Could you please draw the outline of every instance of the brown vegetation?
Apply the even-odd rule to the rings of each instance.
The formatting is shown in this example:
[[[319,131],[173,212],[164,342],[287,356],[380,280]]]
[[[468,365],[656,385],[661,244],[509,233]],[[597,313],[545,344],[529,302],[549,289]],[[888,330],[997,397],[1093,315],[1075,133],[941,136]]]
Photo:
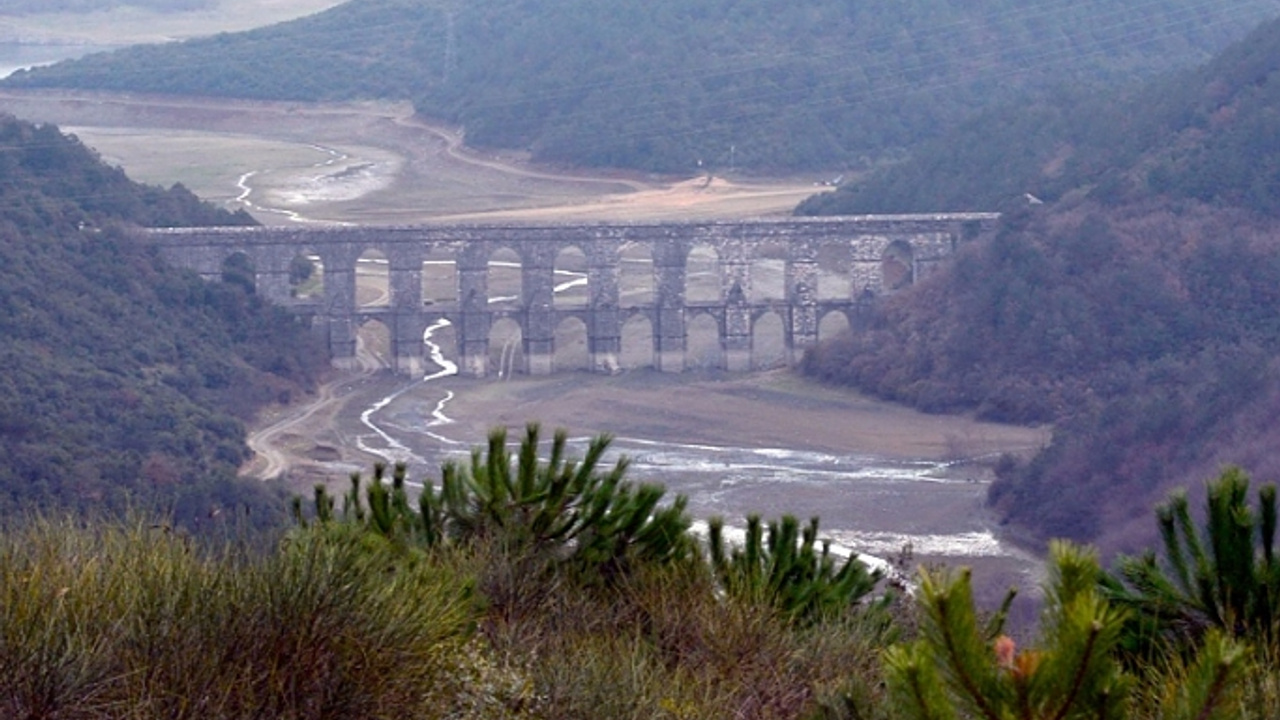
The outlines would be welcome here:
[[[1150,536],[1146,529],[1135,538],[1134,524],[1172,486],[1184,486],[1231,460],[1265,475],[1277,471],[1274,455],[1260,451],[1274,445],[1271,418],[1280,401],[1272,359],[1280,338],[1273,310],[1280,277],[1275,224],[1241,212],[1151,203],[1118,209],[1068,203],[1042,213],[1026,212],[1008,217],[998,235],[963,252],[953,267],[911,292],[887,301],[869,331],[820,348],[806,356],[805,369],[816,376],[858,384],[880,395],[935,412],[974,408],[981,417],[1017,422],[1057,422],[1052,445],[1025,468],[1009,465],[990,497],[1006,516],[1040,535],[1100,539],[1109,550]]]

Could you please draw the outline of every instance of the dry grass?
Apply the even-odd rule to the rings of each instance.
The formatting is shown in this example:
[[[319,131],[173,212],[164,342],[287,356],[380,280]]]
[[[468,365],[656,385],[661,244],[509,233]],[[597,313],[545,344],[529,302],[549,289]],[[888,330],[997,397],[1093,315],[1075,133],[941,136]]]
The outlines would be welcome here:
[[[767,607],[727,599],[716,592],[704,563],[641,570],[612,586],[583,585],[562,574],[535,572],[522,559],[485,546],[426,553],[341,524],[296,531],[272,551],[256,552],[232,543],[213,550],[144,523],[123,524],[36,520],[0,533],[0,716],[18,718],[401,718],[510,719],[683,718],[896,718],[883,688],[883,648],[911,631],[912,607],[899,607],[886,613],[857,611],[810,626],[793,626]],[[1256,647],[1225,700],[1223,716],[1251,720],[1280,716],[1276,648]],[[1139,668],[1131,717],[1153,720],[1189,682],[1190,663],[1172,656]]]
[[[557,718],[806,718],[824,706],[841,707],[849,687],[870,689],[866,710],[878,702],[878,653],[890,638],[887,616],[856,613],[806,629],[790,625],[771,607],[741,603],[718,596],[703,565],[671,570],[644,570],[616,588],[590,590],[535,580],[526,574],[511,574],[509,563],[498,563],[481,572],[481,586],[492,601],[484,631],[496,654],[526,668],[541,706]]]
[[[799,718],[857,678],[859,684],[874,688],[878,647],[885,643],[884,625],[859,625],[856,616],[811,629],[795,629],[768,609],[718,599],[703,566],[695,563],[676,570],[648,569],[616,587],[582,586],[561,575],[533,572],[519,559],[487,548],[423,553],[341,523],[295,531],[275,550],[261,554],[233,547],[211,550],[147,524],[78,524],[68,521],[33,521],[0,537],[0,716],[19,718],[643,718]]]
[[[169,532],[143,524],[82,526],[69,522],[35,521],[0,538],[0,716],[19,718],[217,718],[428,717],[457,675],[472,609],[465,579],[455,569],[379,545],[372,538],[336,533],[296,534],[276,552],[258,556],[245,549],[204,550]]]

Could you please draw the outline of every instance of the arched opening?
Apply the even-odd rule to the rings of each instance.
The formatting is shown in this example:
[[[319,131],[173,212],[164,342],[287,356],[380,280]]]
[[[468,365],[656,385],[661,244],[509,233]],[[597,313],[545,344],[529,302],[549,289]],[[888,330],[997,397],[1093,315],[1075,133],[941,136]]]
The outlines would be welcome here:
[[[822,317],[819,323],[818,330],[818,337],[819,341],[823,341],[831,339],[843,334],[849,331],[850,325],[847,317],[844,313],[837,311],[831,311]]]
[[[490,308],[514,308],[522,305],[522,262],[520,257],[515,251],[508,248],[501,248],[492,254],[488,262],[487,283]]]
[[[852,298],[853,290],[852,282],[853,250],[851,243],[840,243],[831,242],[820,245],[817,252],[818,300],[846,300]]]
[[[426,375],[432,375],[445,370],[457,371],[460,352],[458,347],[456,327],[446,320],[440,319],[428,323],[423,335],[423,342],[425,349],[424,355],[427,361],[426,368]]]
[[[882,257],[881,265],[882,287],[884,292],[892,292],[910,285],[915,281],[913,251],[909,243],[902,241],[895,241],[886,248]]]
[[[641,244],[628,243],[619,250],[619,298],[620,306],[625,308],[654,305],[655,301],[655,279],[653,258],[649,247]]]
[[[371,319],[363,322],[357,332],[357,356],[362,367],[391,368],[392,364],[391,334],[389,328],[383,323],[377,320]]]
[[[553,269],[553,306],[559,308],[583,308],[588,306],[590,294],[587,259],[584,253],[578,247],[568,247],[558,252]]]
[[[221,265],[221,280],[225,283],[240,287],[248,294],[254,294],[256,290],[256,271],[252,262],[244,252],[236,252],[224,259]]]
[[[379,250],[371,249],[361,254],[356,263],[356,306],[361,307],[387,307],[391,305],[391,295],[389,277],[389,265],[386,255]]]
[[[295,255],[290,262],[288,269],[290,296],[301,301],[317,301],[323,299],[325,291],[324,280],[324,267],[322,259],[318,254],[308,250]]]
[[[619,357],[619,364],[622,369],[629,370],[644,368],[652,368],[654,364],[654,338],[652,324],[645,315],[636,315],[627,320],[621,328],[621,345]]]
[[[524,373],[524,359],[522,347],[522,332],[518,323],[510,318],[501,318],[492,325],[489,338],[489,373],[499,378],[506,378],[518,373]]]
[[[777,313],[769,312],[755,321],[752,330],[752,363],[753,369],[766,369],[784,366],[788,363],[788,355],[786,347],[784,325],[782,319]]]
[[[718,320],[709,314],[703,313],[686,322],[686,367],[691,369],[706,370],[717,369],[724,366],[724,356]]]
[[[750,290],[747,297],[749,301],[754,303],[786,299],[786,262],[788,251],[786,244],[777,242],[766,242],[754,247],[750,268]]]
[[[458,299],[458,276],[456,259],[453,253],[440,249],[431,249],[423,259],[420,272],[422,297],[424,306],[457,304]]]
[[[722,299],[721,288],[720,261],[718,253],[712,245],[700,244],[691,249],[686,260],[685,303],[719,303]]]
[[[581,319],[574,317],[563,319],[556,327],[554,334],[554,353],[553,366],[556,371],[589,370],[591,366],[587,338],[587,327]]]

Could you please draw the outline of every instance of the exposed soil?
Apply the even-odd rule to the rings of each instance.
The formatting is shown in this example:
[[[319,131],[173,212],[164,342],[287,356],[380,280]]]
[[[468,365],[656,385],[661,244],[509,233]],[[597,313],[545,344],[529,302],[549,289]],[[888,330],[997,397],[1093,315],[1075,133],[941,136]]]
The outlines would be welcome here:
[[[80,137],[131,172],[134,166],[151,182],[184,181],[204,196],[232,198],[244,191],[234,182],[251,170],[263,176],[252,197],[280,199],[288,188],[295,193],[294,209],[314,220],[375,223],[510,219],[577,221],[745,217],[784,212],[816,188],[794,181],[749,181],[705,177],[677,179],[607,174],[533,166],[517,154],[478,153],[462,145],[462,132],[415,117],[407,106],[383,103],[310,105],[64,92],[0,92],[0,107],[24,117],[74,126]],[[665,375],[654,372],[635,372],[608,378],[579,374],[507,382],[448,380],[460,392],[450,411],[465,442],[479,442],[491,424],[519,425],[531,419],[585,433],[601,431],[671,440],[872,453],[888,457],[933,459],[981,456],[1002,451],[1035,448],[1044,442],[1044,431],[977,423],[965,417],[928,416],[853,394],[811,385],[783,370],[742,376]],[[347,406],[362,387],[397,383],[370,374],[380,365],[370,352],[365,375],[341,378],[323,389],[310,407],[268,410],[253,439],[256,450],[265,457],[247,469],[254,475],[273,476],[285,467],[327,465],[337,458],[363,466],[370,459],[343,446]],[[364,176],[367,191],[343,194],[316,190],[316,177],[332,178],[336,184]],[[258,213],[266,222],[290,222],[281,215]]]
[[[867,489],[769,483],[735,489],[730,506],[694,507],[695,514],[728,513],[736,517],[739,507],[773,517],[782,512],[822,516],[825,528],[892,529],[916,537],[919,533],[954,532],[954,527],[989,528],[996,526],[984,501],[991,461],[1001,452],[1031,453],[1048,441],[1048,430],[982,423],[966,417],[925,415],[849,391],[815,385],[784,369],[750,374],[696,373],[672,375],[646,370],[606,376],[572,372],[548,378],[517,377],[508,381],[445,378],[410,389],[403,399],[421,410],[434,406],[447,390],[456,394],[444,411],[455,422],[431,429],[462,450],[482,446],[492,427],[507,426],[517,438],[525,422],[540,422],[546,430],[564,427],[577,437],[602,433],[668,444],[768,448],[951,463],[945,475],[969,483],[908,483],[893,494],[869,497]],[[345,375],[326,385],[311,404],[265,412],[250,442],[259,455],[245,472],[268,479],[282,469],[289,490],[306,496],[317,483],[342,493],[351,472],[365,473],[380,457],[360,451],[355,438],[370,434],[359,418],[363,410],[407,385],[407,380],[369,369],[362,373]],[[1039,562],[1032,556],[1002,542],[1003,553],[966,555],[916,553],[917,562],[962,562],[973,569],[982,603],[995,604],[1011,584],[1027,590],[1039,582]],[[416,465],[409,470],[413,479],[438,478],[438,467]],[[368,369],[380,364],[373,352],[365,356]],[[1029,600],[1019,606],[1020,616],[1035,604]]]
[[[233,205],[244,201],[263,222],[413,223],[494,220],[569,221],[743,218],[785,212],[816,189],[806,181],[658,177],[604,174],[534,166],[518,155],[482,153],[464,147],[461,132],[414,117],[406,106],[385,104],[310,105],[59,93],[0,93],[0,109],[31,119],[71,126],[82,139],[141,180],[165,184],[181,181],[203,196]],[[982,501],[987,463],[1000,452],[1032,452],[1047,442],[1047,430],[984,424],[967,417],[925,415],[854,393],[811,384],[784,369],[747,374],[695,373],[673,375],[640,369],[609,377],[574,372],[536,380],[518,375],[503,381],[444,378],[408,391],[406,396],[421,407],[433,406],[445,389],[456,393],[445,412],[454,422],[436,430],[462,448],[480,445],[495,424],[517,428],[532,420],[582,436],[602,432],[660,442],[872,455],[886,459],[952,461],[956,475],[979,483],[923,484],[860,508],[836,508],[830,490],[769,485],[746,488],[740,499],[764,513],[795,502],[849,528],[868,523],[850,513],[868,512],[879,527],[914,527],[913,533],[962,525],[993,528]],[[264,410],[248,438],[256,458],[243,469],[248,477],[283,477],[294,492],[309,493],[315,482],[342,485],[351,471],[365,471],[377,458],[360,450],[358,439],[369,434],[360,413],[408,382],[385,371],[386,339],[371,322],[361,338],[361,371],[336,375],[307,402]],[[1005,556],[965,558],[995,587],[1033,583],[1036,561],[1011,549]],[[387,292],[374,273],[361,276],[361,299],[376,303]],[[704,339],[690,337],[691,358]]]
[[[964,416],[926,415],[850,391],[816,385],[784,369],[750,374],[694,373],[675,375],[646,370],[609,376],[573,372],[546,378],[521,377],[507,381],[443,378],[416,392],[434,399],[448,389],[456,393],[445,412],[455,422],[437,429],[439,433],[465,446],[480,446],[493,426],[519,428],[536,421],[548,428],[565,428],[577,435],[604,433],[664,442],[769,448],[870,455],[897,460],[953,461],[966,476],[984,477],[990,461],[1002,452],[1031,453],[1048,441],[1047,430],[980,422]],[[266,411],[249,442],[260,456],[246,467],[246,473],[267,479],[286,472],[296,490],[307,490],[316,482],[342,481],[348,471],[365,469],[378,458],[360,451],[349,439],[367,431],[359,421],[360,411],[408,382],[375,370],[382,364],[374,353],[365,353],[365,371],[340,377],[322,387],[310,403]]]
[[[62,125],[140,181],[166,185],[179,181],[206,199],[247,208],[266,224],[308,222],[380,224],[530,220],[545,222],[729,219],[787,213],[808,195],[827,190],[804,179],[769,179],[709,177],[664,177],[619,173],[600,173],[536,166],[520,153],[480,152],[465,147],[462,131],[414,115],[410,105],[393,103],[304,104],[105,94],[76,91],[0,91],[0,109],[26,119]]]
[[[785,369],[750,374],[698,373],[678,375],[641,371],[610,377],[577,373],[542,379],[519,379],[507,382],[453,380],[460,393],[450,407],[462,436],[481,439],[489,426],[520,427],[534,421],[583,433],[603,432],[695,444],[732,445],[874,455],[895,459],[959,460],[983,458],[1006,451],[1037,450],[1047,439],[1043,430],[979,422],[963,416],[926,415],[853,392],[814,384]]]

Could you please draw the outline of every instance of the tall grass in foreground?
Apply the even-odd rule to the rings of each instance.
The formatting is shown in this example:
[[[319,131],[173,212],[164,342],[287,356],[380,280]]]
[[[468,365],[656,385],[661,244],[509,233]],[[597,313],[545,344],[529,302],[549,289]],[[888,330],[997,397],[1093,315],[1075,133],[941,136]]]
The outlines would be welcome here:
[[[799,718],[822,717],[823,707],[841,709],[831,717],[884,717],[878,657],[894,633],[887,612],[851,612],[799,624],[772,603],[744,601],[717,593],[709,567],[644,568],[617,586],[581,588],[549,578],[505,573],[503,562],[480,572],[482,590],[491,600],[481,632],[492,650],[507,666],[518,667],[533,685],[536,717],[594,720],[598,718],[643,719]],[[844,715],[846,703],[856,706],[860,714]]]
[[[338,528],[295,534],[274,553],[254,556],[236,550],[200,551],[174,535],[139,524],[78,525],[69,521],[35,521],[0,535],[0,716],[11,718],[403,718],[439,716],[440,701],[457,693],[449,686],[458,676],[472,610],[469,579],[455,568],[396,550],[376,538]]]
[[[295,529],[274,551],[208,550],[144,523],[35,520],[0,534],[0,718],[125,718],[795,718],[809,716],[824,704],[841,705],[851,677],[866,675],[860,686],[874,695],[876,658],[889,626],[852,615],[808,625],[793,624],[772,606],[720,598],[705,564],[642,568],[617,585],[580,585],[556,574],[524,572],[531,566],[499,542],[423,552],[346,523]]]
[[[625,544],[643,535],[609,521],[609,508],[631,508],[636,494],[603,492],[584,505],[568,492],[561,500],[513,480],[501,504],[480,480],[452,504],[465,520],[478,508],[503,521],[473,533],[442,509],[445,532],[429,539],[403,494],[403,469],[390,485],[354,485],[346,513],[336,514],[327,495],[317,496],[322,511],[270,548],[246,545],[202,546],[143,522],[35,519],[0,531],[0,719],[441,718],[451,720],[681,719],[803,720],[889,719],[1081,720],[1104,716],[1139,720],[1280,718],[1280,654],[1273,631],[1232,634],[1233,624],[1140,647],[1123,641],[1140,599],[1119,595],[1088,549],[1054,546],[1039,631],[1031,639],[1004,636],[1000,613],[990,619],[974,604],[969,573],[936,568],[923,571],[914,601],[822,602],[822,612],[795,613],[796,605],[779,600],[846,588],[838,571],[792,531],[755,539],[754,561],[716,561],[699,552],[633,553]],[[583,563],[576,547],[533,541],[512,519],[576,520],[580,508],[596,508],[577,536],[612,537],[606,563]],[[522,467],[551,479],[575,475],[566,464],[534,462],[528,452]],[[686,538],[676,536],[653,546],[683,548]],[[678,511],[663,528],[685,525]],[[1251,544],[1238,541],[1235,552],[1255,552]]]

